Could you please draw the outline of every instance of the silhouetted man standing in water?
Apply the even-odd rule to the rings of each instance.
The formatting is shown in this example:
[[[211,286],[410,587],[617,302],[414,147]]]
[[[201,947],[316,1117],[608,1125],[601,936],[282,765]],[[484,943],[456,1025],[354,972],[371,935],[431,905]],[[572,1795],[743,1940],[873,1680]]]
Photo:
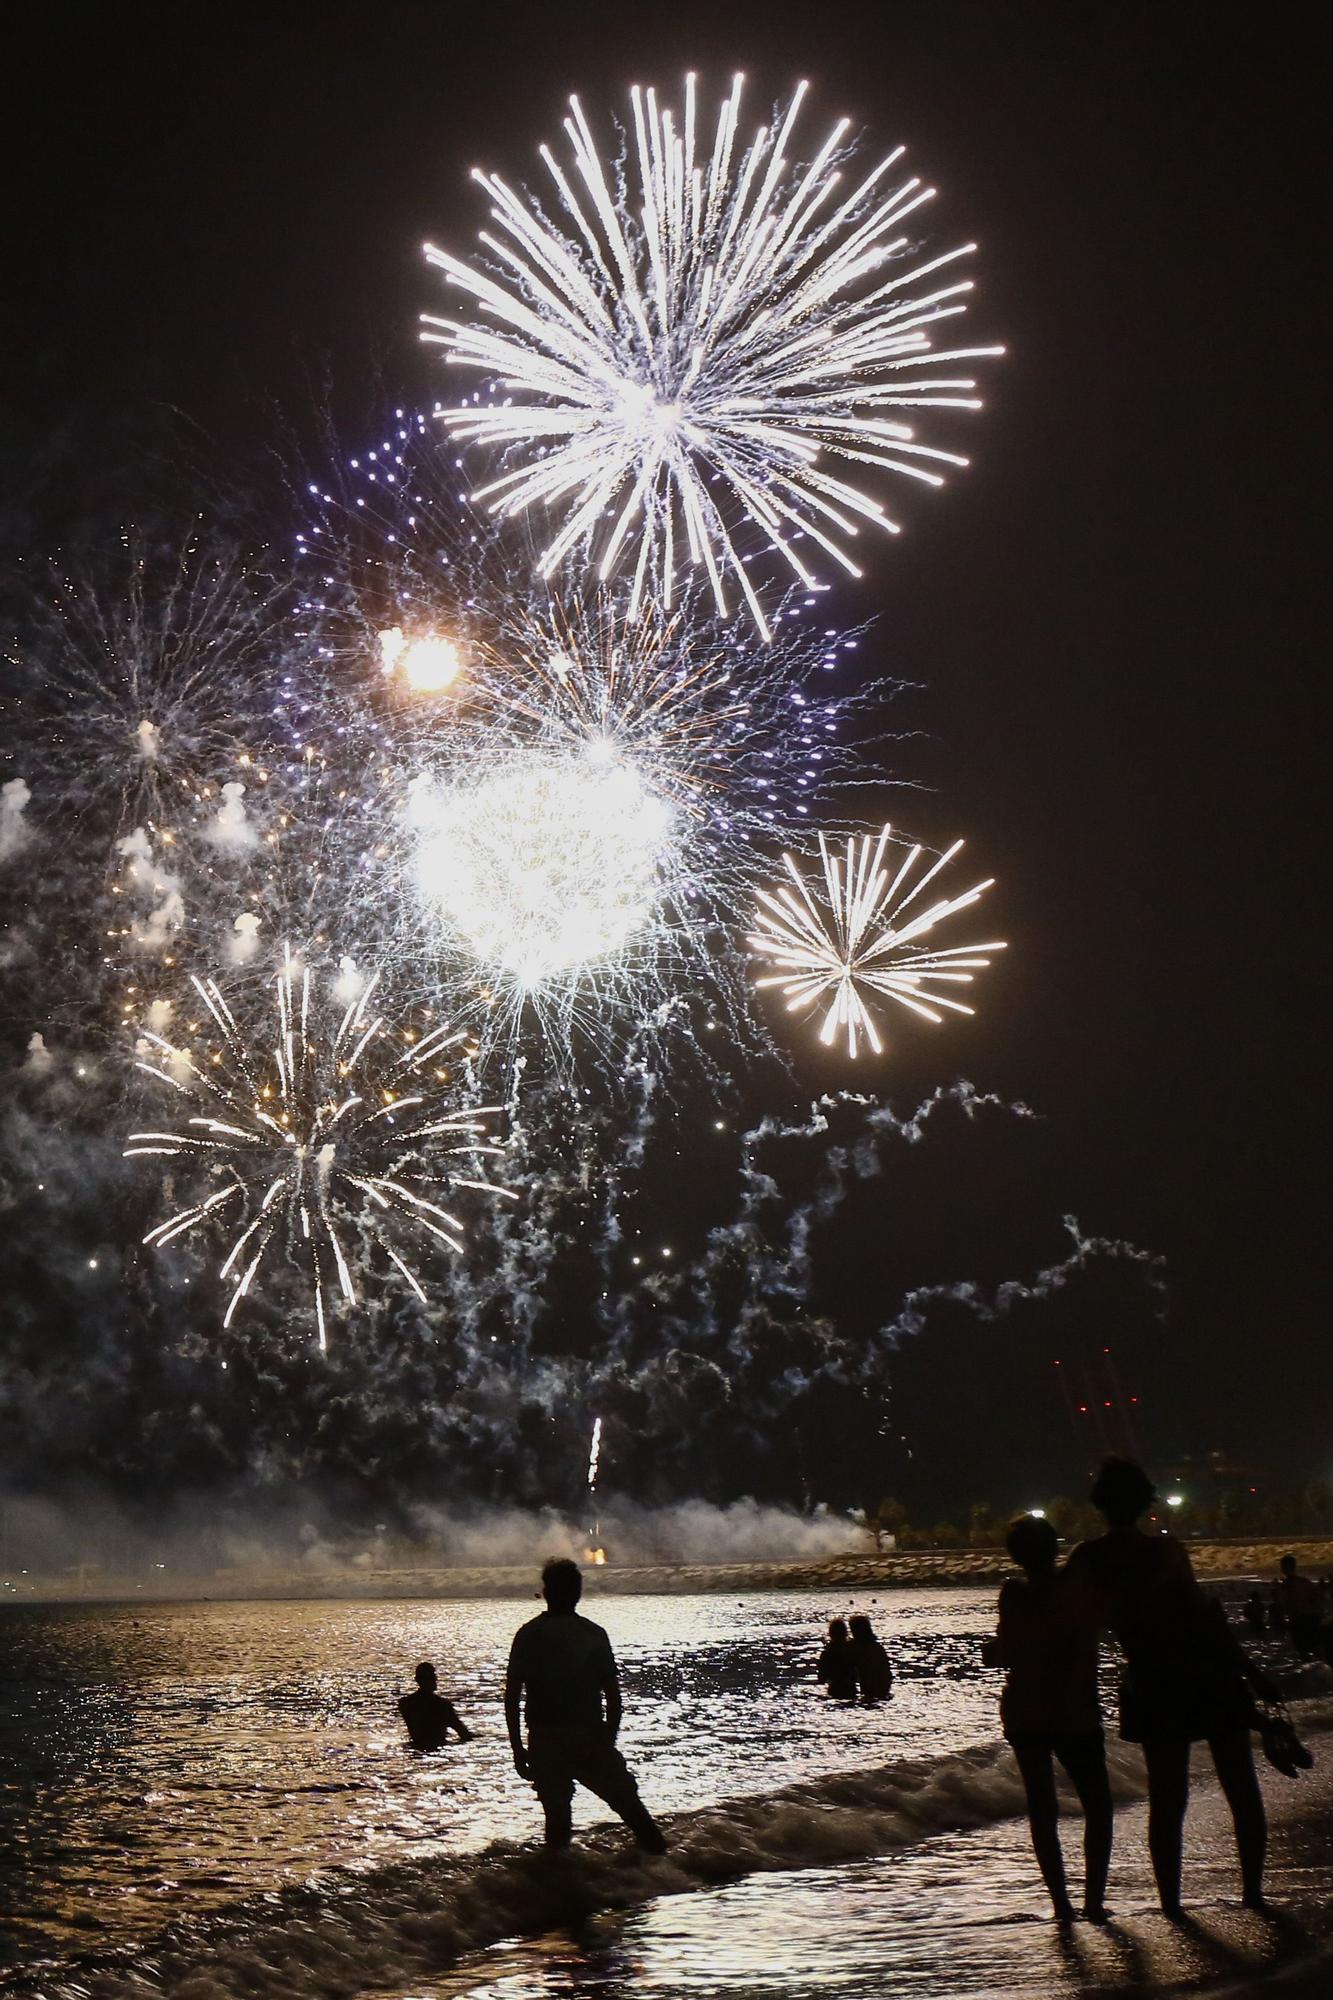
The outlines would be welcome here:
[[[416,1691],[402,1698],[397,1706],[407,1727],[412,1746],[420,1751],[435,1751],[444,1747],[452,1730],[462,1744],[472,1740],[472,1735],[450,1702],[439,1694],[435,1666],[425,1661],[415,1668]]]
[[[630,1827],[639,1846],[652,1854],[666,1851],[665,1839],[642,1802],[634,1779],[615,1743],[624,1709],[615,1659],[605,1630],[577,1614],[583,1579],[577,1565],[569,1559],[553,1559],[542,1568],[542,1586],[547,1610],[518,1629],[512,1645],[505,1688],[505,1715],[516,1771],[535,1787],[545,1815],[545,1843],[551,1849],[568,1847],[572,1840],[572,1800],[576,1782],[597,1795]],[[525,1748],[521,1722],[528,1728]]]

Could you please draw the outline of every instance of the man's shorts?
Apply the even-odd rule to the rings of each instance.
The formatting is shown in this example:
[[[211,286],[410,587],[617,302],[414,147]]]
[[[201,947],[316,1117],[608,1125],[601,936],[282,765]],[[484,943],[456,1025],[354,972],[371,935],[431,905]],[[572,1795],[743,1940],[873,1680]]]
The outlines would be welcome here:
[[[540,1798],[571,1799],[576,1782],[618,1811],[624,1803],[638,1802],[637,1784],[625,1761],[603,1727],[535,1727],[529,1730],[527,1750],[532,1780]]]

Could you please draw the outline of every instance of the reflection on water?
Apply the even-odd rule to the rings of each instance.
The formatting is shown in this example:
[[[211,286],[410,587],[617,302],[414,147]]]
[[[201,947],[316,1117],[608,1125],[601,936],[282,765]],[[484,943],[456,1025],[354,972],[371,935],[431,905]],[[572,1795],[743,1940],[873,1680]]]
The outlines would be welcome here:
[[[144,1939],[169,1921],[307,1879],[320,1870],[470,1852],[498,1837],[529,1839],[538,1829],[534,1800],[512,1773],[499,1706],[508,1639],[532,1606],[493,1602],[22,1607],[0,1610],[0,1909],[10,1961]],[[811,1678],[822,1621],[848,1607],[817,1592],[724,1597],[596,1598],[587,1608],[610,1631],[623,1667],[628,1713],[622,1741],[654,1810],[668,1812],[905,1756],[938,1754],[995,1733],[995,1678],[978,1667],[979,1640],[990,1627],[993,1593],[937,1590],[869,1599],[899,1675],[895,1701],[874,1713],[828,1705]],[[418,1659],[430,1657],[479,1741],[429,1758],[407,1751],[394,1707]],[[602,1813],[585,1800],[585,1822]]]

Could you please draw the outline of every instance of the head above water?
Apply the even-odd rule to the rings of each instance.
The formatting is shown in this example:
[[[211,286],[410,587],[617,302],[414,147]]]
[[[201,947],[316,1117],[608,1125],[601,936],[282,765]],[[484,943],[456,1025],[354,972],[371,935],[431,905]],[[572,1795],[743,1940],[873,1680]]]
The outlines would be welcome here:
[[[425,1692],[433,1692],[437,1684],[437,1673],[432,1663],[424,1662],[417,1665],[414,1676],[419,1689]]]
[[[831,1642],[846,1641],[848,1635],[848,1629],[846,1621],[841,1618],[833,1618],[828,1625],[828,1636]]]
[[[1156,1489],[1143,1468],[1134,1460],[1112,1456],[1104,1459],[1090,1493],[1092,1504],[1101,1512],[1112,1527],[1130,1527],[1156,1498]]]
[[[1037,1575],[1054,1568],[1058,1552],[1058,1537],[1050,1521],[1043,1517],[1024,1513],[1012,1521],[1006,1535],[1005,1546],[1013,1561],[1029,1575]]]
[[[1283,1575],[1289,1577],[1295,1575],[1297,1570],[1297,1561],[1295,1555],[1288,1553],[1280,1559],[1279,1567]]]
[[[868,1641],[875,1639],[870,1618],[864,1614],[856,1614],[851,1617],[849,1623],[852,1640]]]
[[[554,1612],[573,1612],[582,1594],[582,1576],[577,1564],[569,1558],[553,1558],[545,1563],[542,1570],[542,1590],[548,1609]]]

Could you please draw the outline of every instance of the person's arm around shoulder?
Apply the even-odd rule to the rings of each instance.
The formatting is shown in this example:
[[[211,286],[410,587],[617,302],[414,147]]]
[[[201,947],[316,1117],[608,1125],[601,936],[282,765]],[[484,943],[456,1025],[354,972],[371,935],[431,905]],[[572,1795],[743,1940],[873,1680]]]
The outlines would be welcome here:
[[[1076,1544],[1057,1573],[1062,1603],[1067,1615],[1079,1623],[1102,1627],[1109,1625],[1111,1616],[1111,1597],[1102,1576],[1095,1541]]]
[[[1198,1584],[1189,1552],[1184,1543],[1167,1534],[1161,1538],[1161,1545],[1164,1551],[1165,1565],[1168,1576],[1174,1581],[1184,1583],[1197,1588]]]
[[[504,1702],[505,1721],[515,1769],[520,1778],[531,1781],[531,1770],[522,1735],[522,1702],[524,1682],[523,1653],[523,1627],[512,1642],[505,1683]]]

